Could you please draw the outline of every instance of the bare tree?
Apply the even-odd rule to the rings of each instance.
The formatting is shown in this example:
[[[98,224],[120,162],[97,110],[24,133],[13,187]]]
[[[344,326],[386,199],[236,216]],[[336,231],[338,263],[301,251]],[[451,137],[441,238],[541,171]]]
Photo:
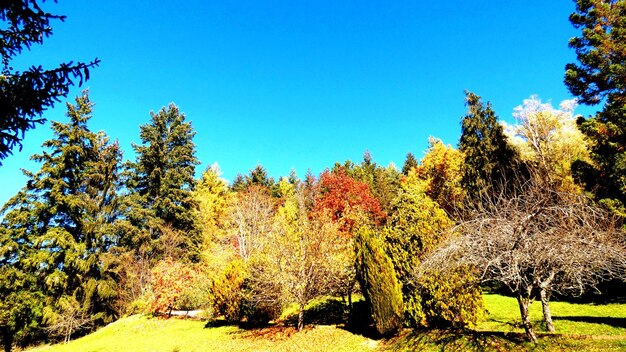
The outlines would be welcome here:
[[[47,324],[45,331],[50,334],[56,336],[62,336],[64,343],[68,343],[73,333],[90,328],[98,317],[91,314],[88,308],[82,305],[73,296],[65,296],[60,298],[57,303],[58,307],[58,311],[53,311],[47,307],[44,317]]]
[[[265,187],[253,185],[248,187],[237,194],[232,205],[230,212],[230,227],[234,237],[234,244],[241,258],[247,261],[253,252],[261,250],[264,243],[264,237],[268,236],[272,229],[272,217],[274,213],[274,205],[270,195]]]
[[[625,237],[612,217],[604,210],[594,205],[583,195],[554,191],[547,181],[535,175],[525,183],[515,188],[512,193],[484,201],[473,210],[471,217],[454,228],[447,242],[427,260],[416,275],[430,269],[446,270],[461,265],[469,265],[477,269],[479,281],[497,281],[509,288],[515,294],[518,301],[523,325],[528,339],[536,343],[537,338],[532,326],[528,310],[531,300],[538,294],[542,303],[544,318],[548,331],[554,331],[549,305],[550,296],[554,292],[577,295],[587,290],[596,290],[599,282],[614,278],[624,278],[626,263]]]

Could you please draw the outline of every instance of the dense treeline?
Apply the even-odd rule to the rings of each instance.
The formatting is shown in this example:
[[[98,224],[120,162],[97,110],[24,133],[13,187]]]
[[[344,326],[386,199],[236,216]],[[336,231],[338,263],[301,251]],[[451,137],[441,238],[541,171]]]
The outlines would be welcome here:
[[[42,165],[37,172],[25,171],[28,183],[3,206],[0,227],[0,331],[5,350],[43,340],[68,340],[127,314],[146,313],[167,316],[174,310],[204,309],[211,317],[255,325],[277,320],[288,306],[297,306],[297,328],[305,327],[305,307],[314,299],[333,295],[345,301],[345,324],[358,314],[353,295],[363,296],[371,326],[381,334],[393,334],[403,327],[471,327],[484,315],[481,284],[505,288],[519,300],[521,318],[529,339],[537,340],[528,315],[528,302],[536,296],[541,300],[547,327],[553,330],[549,306],[551,294],[578,295],[608,279],[624,279],[626,265],[623,229],[624,203],[625,88],[623,84],[625,56],[611,55],[609,68],[597,56],[604,53],[593,49],[610,43],[623,55],[626,1],[579,1],[571,23],[584,29],[582,37],[571,40],[581,63],[567,66],[566,85],[586,104],[599,103],[604,96],[604,108],[597,116],[584,119],[573,115],[575,101],[566,101],[558,110],[532,96],[515,111],[515,125],[500,122],[491,106],[474,93],[466,92],[467,113],[462,118],[458,149],[432,137],[421,161],[409,152],[402,168],[380,166],[367,151],[362,161],[337,163],[320,173],[299,179],[295,171],[275,181],[260,164],[229,183],[222,178],[216,163],[195,179],[197,160],[193,126],[174,104],[150,114],[150,120],[140,127],[141,144],[133,145],[135,160],[124,162],[121,147],[103,132],[92,132],[88,127],[93,105],[86,91],[67,107],[67,122],[53,122],[53,138],[43,143],[44,151],[32,157]]]

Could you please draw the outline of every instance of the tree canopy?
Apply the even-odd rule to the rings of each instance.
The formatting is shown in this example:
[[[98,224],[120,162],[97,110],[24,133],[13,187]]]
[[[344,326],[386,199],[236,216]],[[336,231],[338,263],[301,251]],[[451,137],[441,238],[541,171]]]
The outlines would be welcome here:
[[[57,68],[44,68],[39,65],[34,65],[22,72],[14,69],[11,63],[14,58],[25,50],[30,50],[32,46],[43,44],[44,39],[52,35],[52,22],[56,20],[63,21],[65,16],[52,14],[44,11],[35,0],[5,0],[0,5],[0,19],[4,22],[0,29],[0,54],[2,58],[2,71],[0,75],[0,121],[0,162],[11,154],[13,149],[17,146],[21,147],[25,132],[46,121],[41,115],[43,111],[52,106],[62,98],[67,97],[70,88],[77,79],[79,85],[89,78],[89,69],[99,64],[98,58],[88,63],[76,62],[61,63]]]
[[[576,12],[570,16],[570,22],[580,31],[580,35],[571,39],[569,44],[577,54],[578,63],[571,63],[566,66],[565,83],[571,93],[579,98],[581,103],[591,105],[604,103],[602,110],[595,116],[579,120],[580,130],[591,139],[591,157],[594,163],[578,163],[574,168],[579,180],[583,181],[588,191],[593,191],[601,202],[615,213],[626,218],[626,152],[623,147],[626,143],[626,21],[626,0],[577,0],[576,5]]]

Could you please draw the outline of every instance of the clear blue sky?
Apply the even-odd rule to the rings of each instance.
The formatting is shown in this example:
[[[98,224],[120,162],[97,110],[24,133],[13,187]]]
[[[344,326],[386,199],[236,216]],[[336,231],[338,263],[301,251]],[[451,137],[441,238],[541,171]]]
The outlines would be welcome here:
[[[67,21],[54,23],[54,33],[45,44],[19,56],[16,67],[34,64],[52,67],[63,61],[101,59],[101,66],[92,70],[92,78],[81,88],[71,89],[70,102],[86,86],[96,105],[91,130],[105,130],[112,139],[118,139],[128,158],[134,158],[131,142],[139,143],[139,126],[149,121],[149,114],[174,101],[196,128],[197,157],[202,161],[197,173],[217,161],[226,179],[232,180],[238,172],[246,173],[260,162],[274,178],[288,174],[293,167],[301,177],[310,168],[315,174],[339,161],[361,161],[364,150],[369,150],[377,163],[402,165],[407,151],[421,158],[430,134],[456,146],[460,133],[460,119],[465,111],[463,90],[470,89],[492,103],[500,118],[510,121],[513,109],[533,93],[556,104],[571,97],[563,83],[564,65],[576,59],[566,42],[577,33],[567,20],[575,5],[570,0],[454,1],[344,1],[328,0],[306,1],[200,1],[61,0],[44,2],[45,10],[67,16]],[[19,169],[38,170],[38,165],[28,160],[30,155],[41,151],[40,143],[51,137],[49,122],[26,134],[24,150],[4,160],[0,172],[0,204],[4,202],[26,183]],[[49,120],[66,121],[64,102],[43,114]],[[578,108],[577,113],[589,114],[593,109]]]

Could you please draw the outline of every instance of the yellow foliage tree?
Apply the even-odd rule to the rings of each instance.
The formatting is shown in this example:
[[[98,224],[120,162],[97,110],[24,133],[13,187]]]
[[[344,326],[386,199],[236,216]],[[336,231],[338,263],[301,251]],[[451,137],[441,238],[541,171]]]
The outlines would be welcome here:
[[[429,146],[425,154],[420,163],[416,168],[416,176],[425,181],[425,193],[449,214],[451,214],[460,207],[464,198],[465,194],[461,184],[462,174],[461,167],[464,160],[463,153],[449,145],[445,145],[440,139],[431,136],[428,141]]]
[[[564,191],[573,191],[580,192],[580,188],[574,183],[571,170],[572,163],[577,160],[590,162],[587,140],[577,126],[573,111],[576,106],[576,100],[566,100],[561,103],[559,109],[554,109],[550,103],[544,103],[536,96],[532,96],[515,109],[514,116],[517,124],[511,125],[505,124],[505,132],[511,142],[518,150],[522,159],[532,164],[551,184]]]

